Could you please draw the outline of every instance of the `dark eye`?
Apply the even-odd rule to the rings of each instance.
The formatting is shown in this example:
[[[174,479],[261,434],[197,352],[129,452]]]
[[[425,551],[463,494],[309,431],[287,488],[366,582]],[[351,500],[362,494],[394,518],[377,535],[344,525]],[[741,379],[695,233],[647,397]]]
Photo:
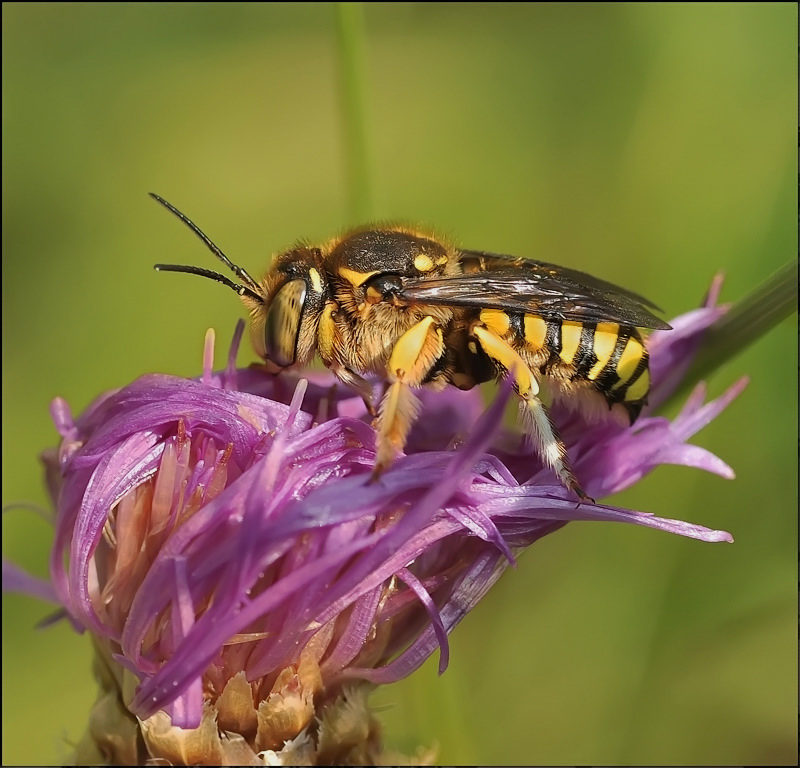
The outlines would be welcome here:
[[[274,296],[267,311],[264,330],[265,358],[281,367],[287,367],[293,364],[296,358],[298,339],[307,290],[304,279],[294,279],[284,284]]]
[[[364,283],[365,295],[367,302],[374,304],[390,298],[402,289],[403,285],[401,276],[392,274],[380,274],[372,277]]]
[[[297,278],[300,274],[300,270],[297,264],[290,262],[283,266],[281,271],[290,279]]]

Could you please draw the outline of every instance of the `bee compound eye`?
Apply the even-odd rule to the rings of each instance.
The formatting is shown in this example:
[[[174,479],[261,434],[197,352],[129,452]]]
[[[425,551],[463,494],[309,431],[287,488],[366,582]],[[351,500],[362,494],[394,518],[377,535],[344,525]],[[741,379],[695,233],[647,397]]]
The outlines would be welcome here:
[[[270,302],[266,315],[264,333],[266,359],[281,367],[291,366],[295,361],[302,316],[307,290],[305,279],[295,279],[287,282],[281,287]]]

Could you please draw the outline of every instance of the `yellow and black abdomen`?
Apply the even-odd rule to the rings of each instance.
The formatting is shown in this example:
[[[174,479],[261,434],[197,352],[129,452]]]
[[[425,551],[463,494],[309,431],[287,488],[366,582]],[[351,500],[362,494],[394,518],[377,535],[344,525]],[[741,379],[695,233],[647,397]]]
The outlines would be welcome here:
[[[584,381],[593,385],[606,399],[610,407],[618,403],[624,407],[632,423],[638,416],[647,399],[650,386],[648,355],[641,336],[636,328],[607,322],[569,321],[550,320],[544,321],[547,327],[546,336],[548,358],[543,371],[551,375],[560,368],[562,377],[566,374],[571,382],[579,383]]]
[[[511,344],[529,364],[534,373],[546,377],[556,385],[562,397],[579,397],[587,392],[596,391],[604,397],[609,407],[620,404],[625,410],[631,423],[636,419],[646,402],[650,387],[648,354],[639,331],[635,327],[609,322],[602,322],[547,319],[538,315],[490,309],[480,311],[480,321]]]

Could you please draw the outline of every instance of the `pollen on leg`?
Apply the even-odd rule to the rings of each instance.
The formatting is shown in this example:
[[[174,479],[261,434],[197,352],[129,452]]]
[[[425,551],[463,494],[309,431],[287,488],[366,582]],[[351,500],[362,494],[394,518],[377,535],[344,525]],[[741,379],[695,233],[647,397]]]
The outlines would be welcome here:
[[[392,463],[396,454],[402,450],[405,444],[408,433],[419,412],[421,403],[401,377],[390,386],[380,404],[378,422],[378,435],[376,459],[372,475],[374,481]]]
[[[442,330],[432,316],[427,316],[406,331],[396,342],[388,362],[386,375],[390,385],[380,404],[378,419],[377,454],[372,479],[376,479],[392,462],[396,454],[404,448],[409,431],[419,412],[420,404],[411,389],[421,386],[428,374],[444,353],[444,343]]]

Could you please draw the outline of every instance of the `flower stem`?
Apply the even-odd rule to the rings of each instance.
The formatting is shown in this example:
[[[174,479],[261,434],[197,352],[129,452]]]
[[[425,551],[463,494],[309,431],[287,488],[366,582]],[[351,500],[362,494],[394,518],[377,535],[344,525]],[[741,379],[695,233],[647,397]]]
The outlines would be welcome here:
[[[741,352],[783,320],[798,310],[798,262],[794,260],[784,265],[746,296],[731,307],[728,312],[708,328],[694,360],[680,386],[668,400],[680,398],[699,382]]]
[[[346,162],[348,174],[348,214],[354,223],[363,223],[371,217],[371,199],[369,157],[366,122],[366,77],[366,61],[365,28],[363,2],[337,2],[336,6],[338,49],[339,47],[341,101]]]

